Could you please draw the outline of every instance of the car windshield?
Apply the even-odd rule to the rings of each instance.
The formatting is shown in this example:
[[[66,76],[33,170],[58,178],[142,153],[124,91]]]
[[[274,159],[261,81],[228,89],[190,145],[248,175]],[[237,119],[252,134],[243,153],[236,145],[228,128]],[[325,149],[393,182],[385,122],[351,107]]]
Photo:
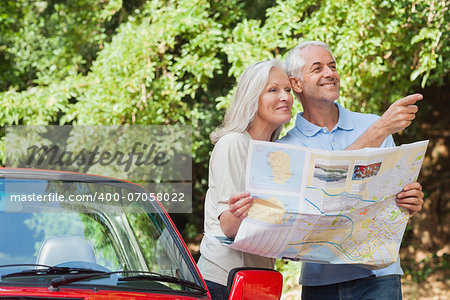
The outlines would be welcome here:
[[[97,276],[70,283],[71,287],[79,285],[91,285],[133,290],[196,291],[182,282],[189,281],[198,285],[203,285],[181,241],[166,215],[149,193],[139,186],[126,182],[79,174],[66,176],[57,172],[51,176],[35,174],[31,171],[18,174],[1,170],[0,175],[0,266],[1,284],[35,284],[41,286],[49,285],[54,278],[75,274],[101,272],[117,272],[113,274]],[[157,280],[169,276],[179,280]],[[49,271],[48,266],[62,268]]]

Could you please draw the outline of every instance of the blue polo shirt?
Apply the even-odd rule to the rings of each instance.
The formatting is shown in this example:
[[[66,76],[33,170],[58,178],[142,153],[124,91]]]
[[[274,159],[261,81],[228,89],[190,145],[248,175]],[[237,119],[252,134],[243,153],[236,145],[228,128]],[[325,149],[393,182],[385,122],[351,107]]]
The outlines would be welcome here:
[[[344,108],[340,104],[335,103],[339,110],[339,118],[338,122],[330,132],[326,127],[320,127],[313,124],[303,118],[303,113],[298,113],[295,126],[281,139],[277,142],[297,145],[324,150],[343,150],[349,146],[361,136],[379,117],[372,114],[364,114],[350,111]],[[332,284],[372,276],[381,276],[397,274],[403,275],[399,258],[397,262],[385,268],[377,270],[371,270],[362,266],[346,264],[335,264],[303,263],[299,283],[306,286],[316,286]],[[395,146],[392,136],[390,136],[379,146],[385,148]]]

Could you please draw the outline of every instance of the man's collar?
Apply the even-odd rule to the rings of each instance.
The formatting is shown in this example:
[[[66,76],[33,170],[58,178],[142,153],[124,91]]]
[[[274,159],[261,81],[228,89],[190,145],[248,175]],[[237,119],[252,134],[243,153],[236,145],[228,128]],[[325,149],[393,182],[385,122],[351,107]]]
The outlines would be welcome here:
[[[318,126],[313,124],[305,119],[303,116],[303,112],[301,112],[297,114],[297,115],[295,127],[306,136],[310,137],[313,136],[319,132],[322,128]]]
[[[306,136],[313,136],[323,129],[322,128],[306,120],[303,116],[303,112],[297,114],[297,117],[295,127],[299,130]],[[339,117],[338,122],[335,128],[339,128],[345,130],[352,130],[354,126],[350,116],[349,117],[350,112],[341,106],[339,103],[335,102],[338,108],[339,112]]]
[[[351,112],[343,107],[337,102],[335,102],[339,110],[339,118],[336,127],[345,130],[350,130],[354,129],[354,124],[353,124],[351,116],[350,117]]]

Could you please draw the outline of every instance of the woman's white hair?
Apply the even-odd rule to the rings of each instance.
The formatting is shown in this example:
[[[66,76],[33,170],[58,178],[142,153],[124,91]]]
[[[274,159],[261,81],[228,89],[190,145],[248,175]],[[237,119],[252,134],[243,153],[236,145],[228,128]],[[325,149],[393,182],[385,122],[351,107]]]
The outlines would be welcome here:
[[[312,46],[316,46],[321,47],[325,49],[330,53],[334,60],[335,59],[328,44],[320,41],[304,41],[299,44],[288,53],[286,59],[286,69],[288,76],[293,76],[297,77],[303,81],[303,78],[301,72],[306,62],[301,53],[301,49],[307,48]]]
[[[269,75],[272,68],[277,67],[284,70],[284,63],[277,59],[271,59],[273,60],[257,62],[246,68],[238,80],[235,96],[230,106],[225,115],[223,123],[215,130],[211,133],[210,138],[213,144],[214,144],[223,136],[229,133],[238,132],[243,132],[249,128],[258,110],[258,101],[268,81]],[[282,127],[282,125],[272,133],[271,141],[275,141],[279,137]]]

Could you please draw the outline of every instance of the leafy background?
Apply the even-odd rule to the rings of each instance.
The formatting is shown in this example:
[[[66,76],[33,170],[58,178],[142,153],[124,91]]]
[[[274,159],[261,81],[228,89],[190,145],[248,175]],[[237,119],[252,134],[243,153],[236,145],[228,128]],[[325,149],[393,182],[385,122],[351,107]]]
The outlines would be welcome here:
[[[405,299],[436,299],[448,297],[449,283],[449,219],[450,200],[449,142],[450,136],[449,115],[449,20],[448,3],[444,0],[303,0],[258,0],[250,1],[228,0],[84,0],[72,1],[40,0],[4,0],[0,7],[0,161],[5,162],[4,141],[5,125],[83,124],[87,125],[136,124],[172,124],[191,125],[193,129],[193,214],[172,214],[194,257],[198,257],[198,245],[203,228],[203,204],[207,181],[207,164],[212,146],[207,136],[220,122],[233,93],[237,77],[247,65],[256,61],[276,57],[283,59],[289,49],[302,40],[322,40],[330,44],[337,59],[342,82],[340,102],[347,108],[369,113],[381,113],[394,101],[410,93],[421,92],[425,99],[419,104],[420,110],[413,125],[394,137],[398,144],[424,139],[431,140],[420,178],[426,197],[424,209],[410,221],[401,251],[405,273],[403,277]],[[295,299],[299,294],[297,280],[299,265],[280,261],[276,264],[285,276],[284,298]],[[302,110],[297,102],[295,110]]]

